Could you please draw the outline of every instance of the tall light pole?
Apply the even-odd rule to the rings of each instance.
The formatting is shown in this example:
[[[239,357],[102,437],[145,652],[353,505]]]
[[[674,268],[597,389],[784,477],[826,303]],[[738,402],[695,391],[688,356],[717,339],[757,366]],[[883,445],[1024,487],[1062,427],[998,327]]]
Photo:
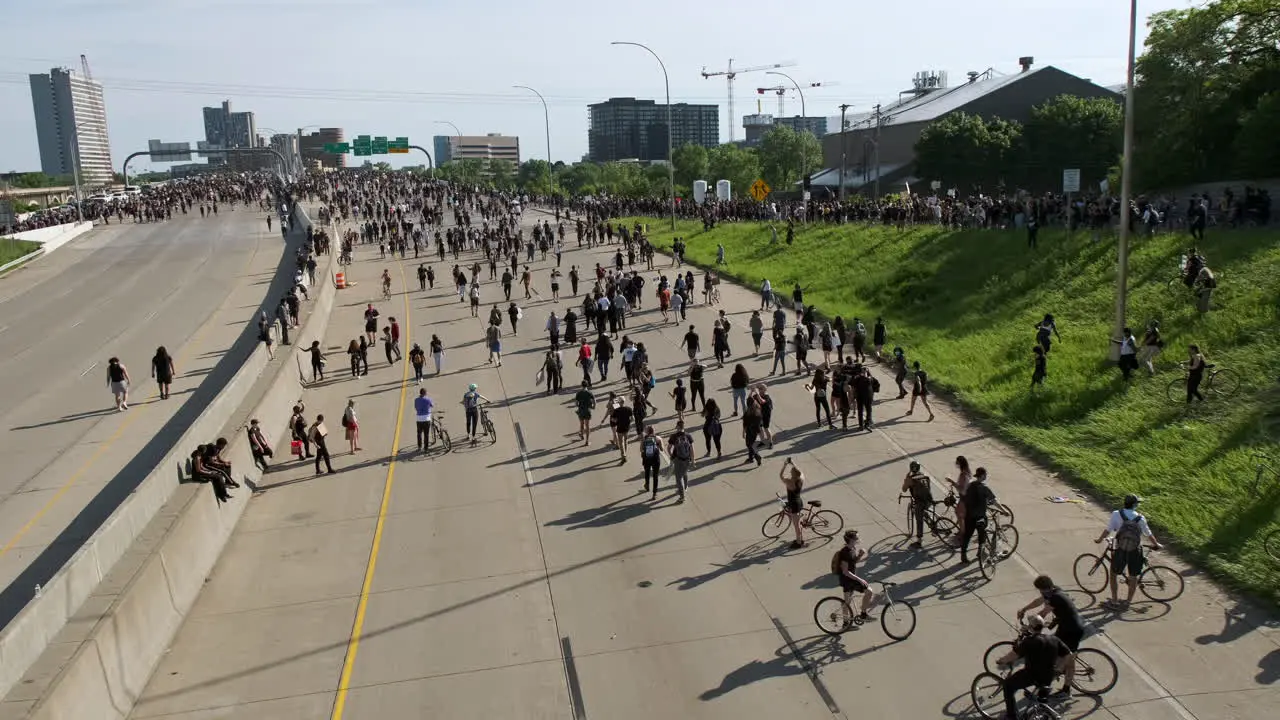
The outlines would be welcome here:
[[[1127,307],[1128,245],[1131,220],[1130,206],[1132,183],[1132,160],[1134,140],[1134,85],[1136,56],[1137,0],[1130,0],[1130,20],[1128,46],[1122,162],[1121,167],[1121,199],[1116,298],[1114,339],[1121,340],[1126,323]],[[1118,343],[1112,343],[1112,360],[1119,360],[1121,347]]]
[[[72,155],[73,182],[75,187],[77,216],[79,222],[83,222],[82,204],[83,200],[79,173],[78,168],[80,160],[78,134],[81,128],[101,124],[96,120],[87,120],[75,125],[69,145]],[[124,181],[127,187],[127,176]]]
[[[611,45],[626,45],[635,46],[643,49],[653,56],[658,62],[663,72],[666,95],[667,119],[667,160],[669,180],[669,193],[670,221],[672,232],[676,229],[675,212],[674,183],[674,174],[672,144],[673,125],[669,86],[669,77],[665,65],[659,56],[648,46],[640,43],[621,41],[613,41]]]
[[[523,85],[514,85],[513,87],[519,89],[524,89],[534,93],[541,100],[544,110],[544,120],[545,124],[549,187],[549,191],[554,190],[554,175],[552,169],[552,159],[550,145],[549,118],[549,111],[545,100],[541,94],[535,89],[531,87]]]
[[[450,126],[454,130],[459,152],[461,151],[461,132],[457,125],[449,121],[442,121],[436,120],[433,124],[442,124]],[[452,150],[450,153],[449,161],[454,160]]]
[[[802,110],[801,114],[802,124],[807,114],[805,107],[805,100],[802,88],[798,82],[788,74],[775,71],[767,71],[765,75],[775,75],[783,77],[790,81],[794,86],[800,98]],[[800,175],[802,182],[807,171],[807,159],[802,145],[800,149],[801,162]],[[807,129],[799,131],[807,133]]]

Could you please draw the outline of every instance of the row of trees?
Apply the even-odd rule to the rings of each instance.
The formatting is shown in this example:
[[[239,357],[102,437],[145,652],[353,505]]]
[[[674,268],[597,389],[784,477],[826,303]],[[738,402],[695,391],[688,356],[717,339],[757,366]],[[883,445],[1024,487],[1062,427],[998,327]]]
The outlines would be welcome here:
[[[1123,111],[1120,103],[1108,98],[1084,98],[1063,95],[1033,108],[1026,124],[994,117],[989,119],[961,112],[950,114],[932,123],[923,130],[916,144],[917,174],[924,180],[939,180],[948,188],[955,188],[963,194],[981,191],[992,192],[1000,188],[1026,188],[1036,190],[1061,190],[1063,168],[1081,169],[1081,190],[1097,189],[1101,181],[1106,180],[1122,151]]]
[[[548,162],[538,159],[528,160],[517,166],[509,161],[468,159],[445,163],[437,170],[437,177],[465,184],[486,186],[502,190],[518,189],[537,194],[555,193],[576,195],[607,194],[627,197],[666,196],[668,192],[668,168],[664,165],[615,162],[603,163],[580,162],[570,165],[557,161],[548,171]],[[693,183],[700,178],[712,184],[721,179],[729,179],[734,195],[743,196],[754,181],[763,178],[775,190],[789,190],[807,172],[820,170],[822,162],[820,142],[809,132],[799,132],[784,126],[777,126],[764,135],[759,147],[746,148],[728,144],[710,148],[687,144],[672,151],[676,196],[690,197]],[[386,163],[366,164],[376,169],[391,169]]]

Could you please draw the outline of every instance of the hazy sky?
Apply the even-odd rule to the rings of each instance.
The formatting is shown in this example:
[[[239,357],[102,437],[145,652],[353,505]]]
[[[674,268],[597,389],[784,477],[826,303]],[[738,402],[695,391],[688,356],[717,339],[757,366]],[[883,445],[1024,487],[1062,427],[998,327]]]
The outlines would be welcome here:
[[[895,98],[918,70],[947,70],[952,84],[962,83],[968,70],[1015,72],[1023,54],[1105,85],[1123,82],[1129,4],[1121,0],[918,0],[906,2],[802,2],[651,0],[623,3],[612,0],[485,0],[473,3],[424,0],[13,0],[5,10],[6,40],[0,47],[0,171],[40,169],[27,74],[59,66],[79,68],[79,54],[87,54],[95,78],[103,82],[115,165],[152,138],[194,142],[203,138],[201,107],[230,99],[235,110],[253,110],[258,126],[289,132],[306,125],[343,126],[349,138],[358,134],[404,136],[431,149],[431,136],[453,132],[434,121],[451,120],[466,134],[502,133],[521,137],[522,158],[546,156],[542,107],[533,95],[510,86],[526,84],[541,90],[550,108],[552,158],[572,163],[587,151],[587,104],[618,96],[663,98],[662,74],[655,60],[638,48],[609,46],[612,40],[643,42],[660,54],[670,74],[672,100],[720,104],[722,141],[729,139],[725,79],[703,79],[701,70],[721,70],[732,57],[737,67],[794,62],[784,70],[801,83],[834,83],[806,93],[808,115],[837,115],[840,102],[853,104],[853,113]],[[735,81],[737,137],[742,138],[740,115],[754,112],[759,98],[766,113],[776,113],[776,95],[758,96],[755,88],[779,84],[782,78],[749,72]],[[1145,36],[1145,17],[1159,10],[1186,7],[1190,0],[1139,0],[1139,46]],[[377,157],[398,164],[420,164],[421,155]],[[787,114],[799,113],[799,99],[788,97]]]

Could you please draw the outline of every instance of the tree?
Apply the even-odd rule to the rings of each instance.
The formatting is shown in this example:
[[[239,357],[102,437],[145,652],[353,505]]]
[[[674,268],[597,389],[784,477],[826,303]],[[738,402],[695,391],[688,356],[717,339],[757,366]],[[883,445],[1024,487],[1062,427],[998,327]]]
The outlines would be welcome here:
[[[785,125],[776,125],[765,133],[761,140],[758,152],[764,180],[775,190],[791,190],[793,183],[798,182],[805,172],[820,168],[822,164],[822,152],[820,143],[814,135],[807,131],[799,132]]]
[[[732,144],[724,144],[711,149],[708,153],[709,171],[711,183],[723,179],[730,181],[732,193],[740,197],[745,195],[752,183],[761,176],[759,156],[754,149],[742,148]]]
[[[489,177],[489,181],[492,187],[499,190],[508,190],[514,187],[516,183],[516,178],[515,169],[511,161],[500,159],[488,160],[486,169]]]
[[[1239,134],[1243,131],[1242,120],[1261,109],[1267,93],[1280,86],[1280,6],[1273,0],[1220,0],[1196,7],[1153,14],[1145,49],[1137,64],[1138,82],[1135,92],[1135,136],[1141,139],[1134,153],[1135,180],[1147,187],[1169,187],[1188,182],[1227,179],[1239,167]]]
[[[700,179],[707,180],[709,172],[708,152],[706,148],[695,144],[686,144],[674,150],[672,160],[676,183],[682,186],[691,187],[694,182]]]
[[[21,189],[30,189],[52,187],[64,187],[74,184],[74,178],[70,176],[51,176],[41,172],[33,172],[19,175],[10,182],[13,187]]]
[[[1245,178],[1272,177],[1280,166],[1280,135],[1276,134],[1280,126],[1280,92],[1268,92],[1261,97],[1254,108],[1245,114],[1235,140],[1236,158],[1236,170],[1239,176]]]
[[[597,193],[601,175],[601,168],[598,164],[582,162],[571,166],[565,169],[559,176],[559,184],[570,193],[576,195],[589,195]]]
[[[1123,127],[1123,112],[1120,104],[1111,98],[1084,98],[1062,95],[1033,108],[1023,131],[1024,155],[1024,172],[1019,182],[1029,189],[1061,191],[1062,170],[1070,168],[1081,169],[1081,187],[1096,188],[1122,151]]]
[[[669,176],[668,167],[664,164],[659,164],[655,163],[644,168],[642,173],[646,181],[646,195],[653,196],[669,197]]]
[[[377,162],[372,165],[373,169],[380,172],[392,172],[392,167],[389,163],[385,162]]]
[[[931,123],[921,133],[915,146],[917,161],[917,174],[924,180],[939,180],[947,187],[954,187],[965,193],[976,191],[990,192],[1003,184],[1016,184],[1022,132],[1022,125],[996,117],[989,120],[962,112],[955,112]]]

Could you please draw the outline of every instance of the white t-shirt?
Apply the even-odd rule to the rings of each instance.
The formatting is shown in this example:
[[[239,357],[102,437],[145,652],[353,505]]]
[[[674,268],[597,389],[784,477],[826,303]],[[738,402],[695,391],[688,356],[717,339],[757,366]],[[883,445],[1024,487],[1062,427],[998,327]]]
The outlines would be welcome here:
[[[1152,535],[1145,517],[1133,510],[1121,509],[1112,512],[1107,527],[1107,532],[1111,534],[1117,533],[1125,520],[1137,518],[1143,536],[1147,537],[1151,537]]]

